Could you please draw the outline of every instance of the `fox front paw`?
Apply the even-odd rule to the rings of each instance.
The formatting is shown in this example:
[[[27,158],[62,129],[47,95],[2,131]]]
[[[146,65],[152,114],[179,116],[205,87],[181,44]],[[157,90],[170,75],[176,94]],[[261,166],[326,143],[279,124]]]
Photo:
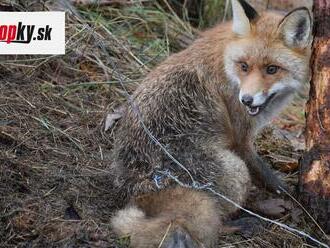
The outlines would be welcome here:
[[[259,219],[255,217],[243,217],[241,218],[236,220],[232,220],[227,222],[227,225],[234,229],[235,228],[236,228],[235,232],[240,234],[241,235],[246,238],[250,238],[263,232],[265,225],[265,223]]]

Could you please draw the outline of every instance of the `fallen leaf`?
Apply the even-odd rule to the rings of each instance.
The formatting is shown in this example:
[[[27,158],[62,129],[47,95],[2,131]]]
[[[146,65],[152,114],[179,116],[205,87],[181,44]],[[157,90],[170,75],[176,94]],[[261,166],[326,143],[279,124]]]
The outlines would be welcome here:
[[[104,129],[105,132],[111,128],[112,128],[116,121],[120,119],[123,115],[123,113],[125,109],[126,108],[122,106],[116,109],[115,109],[113,113],[108,114],[105,120]]]
[[[279,198],[274,198],[276,199],[270,199],[262,201],[255,203],[255,205],[254,207],[256,211],[270,217],[273,217],[278,218],[283,216],[288,210],[292,209],[292,203]]]

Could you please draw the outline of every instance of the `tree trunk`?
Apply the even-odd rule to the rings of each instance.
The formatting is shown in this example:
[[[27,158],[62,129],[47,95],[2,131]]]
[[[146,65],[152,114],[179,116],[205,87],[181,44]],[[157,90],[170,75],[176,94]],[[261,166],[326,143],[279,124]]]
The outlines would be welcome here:
[[[314,0],[314,32],[315,36],[313,46],[313,52],[311,61],[311,65],[313,75],[311,81],[310,98],[307,104],[306,113],[306,151],[300,162],[300,178],[299,187],[301,200],[324,229],[326,233],[330,233],[330,0]]]

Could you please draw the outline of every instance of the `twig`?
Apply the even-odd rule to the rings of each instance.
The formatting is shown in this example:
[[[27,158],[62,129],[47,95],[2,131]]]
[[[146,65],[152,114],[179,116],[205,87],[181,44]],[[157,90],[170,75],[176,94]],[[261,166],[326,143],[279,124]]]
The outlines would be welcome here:
[[[70,140],[80,151],[84,151],[80,144],[77,143],[80,142],[80,141],[72,137],[62,130],[52,125],[49,121],[41,119],[37,117],[32,116],[32,118],[38,121],[43,126],[48,130],[51,131],[55,131],[60,133]]]
[[[290,193],[285,190],[286,189],[281,188],[281,190],[291,198],[295,203],[299,205],[308,216],[314,223],[319,229],[325,237],[326,239],[330,240],[328,236],[325,232],[320,226],[317,222],[300,202],[293,197]]]
[[[165,240],[165,239],[167,236],[172,225],[172,221],[168,226],[164,235],[162,238],[162,239],[158,247],[158,248],[162,247],[162,245]]]
[[[16,95],[23,99],[28,105],[34,109],[37,108],[25,98],[20,94],[17,92],[16,91]]]

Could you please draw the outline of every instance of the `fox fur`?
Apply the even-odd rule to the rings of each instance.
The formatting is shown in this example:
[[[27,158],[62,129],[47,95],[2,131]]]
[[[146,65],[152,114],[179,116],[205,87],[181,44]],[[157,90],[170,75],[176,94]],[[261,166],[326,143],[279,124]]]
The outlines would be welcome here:
[[[233,205],[198,190],[178,187],[174,181],[162,176],[159,189],[154,180],[160,171],[169,171],[184,183],[191,183],[190,177],[153,142],[142,127],[140,120],[169,152],[189,170],[195,180],[203,184],[212,183],[214,189],[238,203],[243,205],[247,197],[251,183],[267,186],[271,190],[278,191],[285,186],[257,154],[253,146],[254,138],[260,129],[282,110],[299,86],[309,79],[309,66],[311,31],[311,18],[308,10],[303,8],[297,9],[284,16],[266,12],[259,14],[243,0],[232,0],[234,21],[218,25],[206,31],[188,48],[171,56],[150,73],[133,93],[132,100],[138,111],[128,103],[124,115],[119,121],[115,131],[115,141],[113,151],[113,166],[116,176],[115,184],[120,191],[123,201],[127,206],[116,213],[110,222],[118,235],[130,235],[132,247],[213,247],[217,240],[217,234],[226,229],[221,222],[237,210]],[[247,104],[242,97],[246,95],[253,99]]]

